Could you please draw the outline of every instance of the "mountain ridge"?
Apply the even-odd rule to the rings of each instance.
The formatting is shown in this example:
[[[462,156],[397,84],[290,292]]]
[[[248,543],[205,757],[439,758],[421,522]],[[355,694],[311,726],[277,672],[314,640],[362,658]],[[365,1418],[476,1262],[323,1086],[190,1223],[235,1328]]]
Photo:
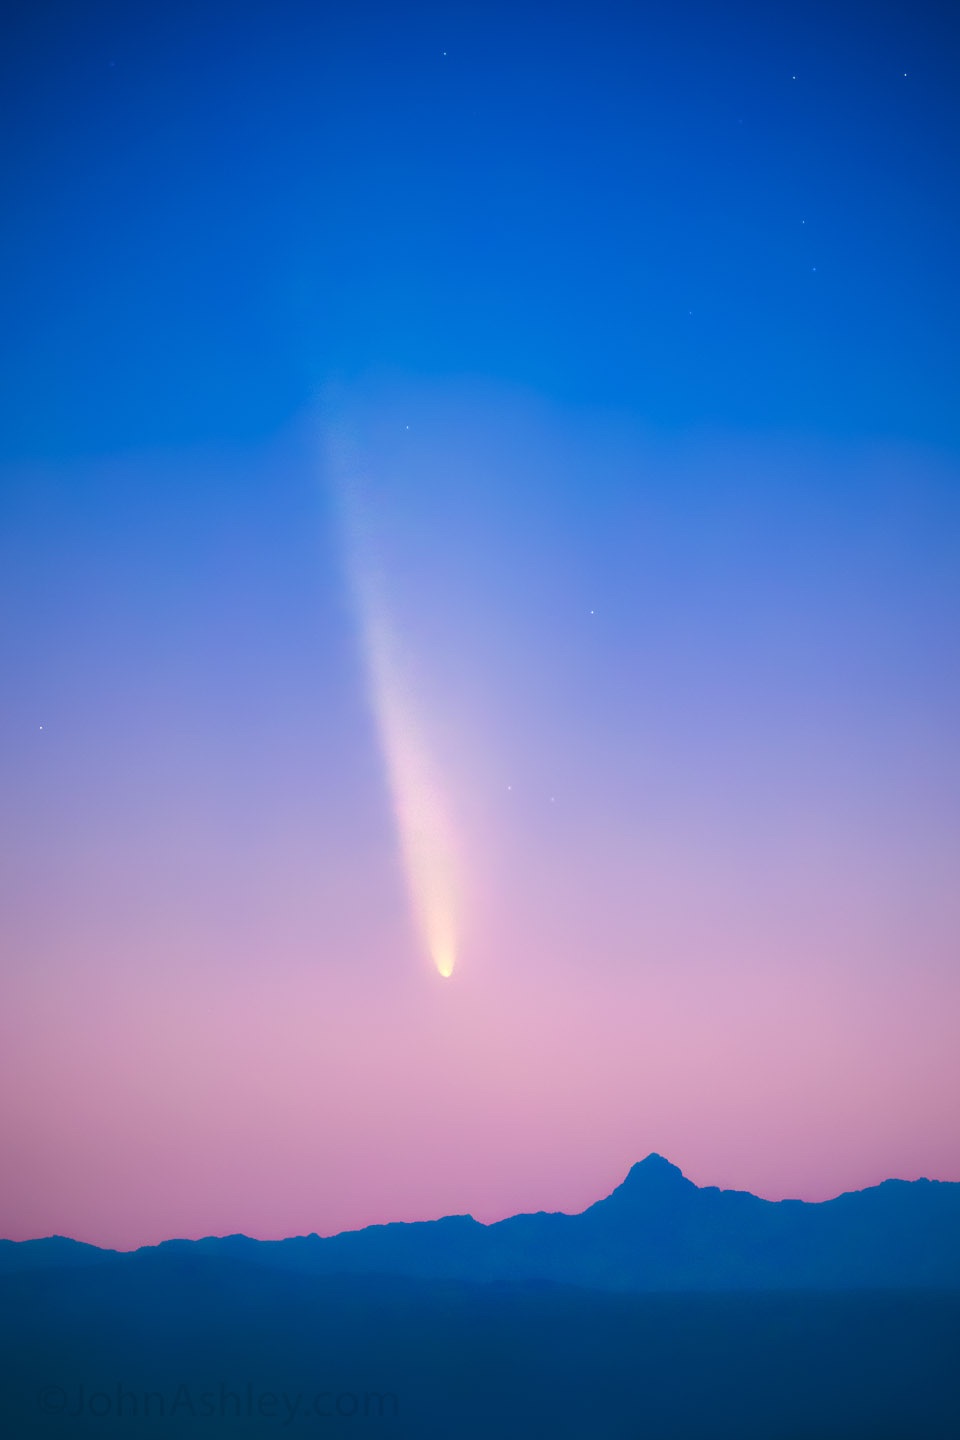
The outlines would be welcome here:
[[[666,1158],[654,1153],[635,1163],[614,1190],[582,1211],[521,1213],[487,1224],[469,1215],[448,1215],[435,1220],[390,1222],[324,1237],[314,1234],[262,1241],[241,1234],[170,1240],[128,1252],[104,1249],[59,1236],[19,1242],[0,1240],[0,1275],[42,1268],[163,1262],[164,1257],[218,1254],[316,1275],[373,1274],[437,1280],[549,1282],[630,1291],[904,1288],[960,1289],[960,1182],[889,1180],[824,1201],[766,1200],[749,1192],[697,1186]]]

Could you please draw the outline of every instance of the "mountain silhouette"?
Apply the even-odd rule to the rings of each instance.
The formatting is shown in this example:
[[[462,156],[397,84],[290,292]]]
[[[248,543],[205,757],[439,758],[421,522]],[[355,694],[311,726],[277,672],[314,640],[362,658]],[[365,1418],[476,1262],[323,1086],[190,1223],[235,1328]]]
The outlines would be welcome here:
[[[298,1411],[288,1433],[393,1436],[397,1440],[583,1440],[704,1440],[954,1439],[960,1432],[956,1361],[960,1332],[960,1184],[892,1181],[822,1203],[766,1201],[748,1193],[696,1186],[665,1158],[653,1154],[634,1166],[613,1192],[578,1214],[524,1213],[487,1226],[468,1216],[269,1242],[238,1235],[169,1242],[121,1254],[56,1236],[24,1243],[0,1242],[0,1433],[26,1440],[98,1440],[130,1431],[150,1440],[286,1433],[283,1407]]]
[[[652,1154],[633,1166],[615,1190],[579,1214],[553,1213],[519,1214],[486,1226],[467,1215],[420,1222],[385,1224],[323,1238],[315,1234],[278,1241],[258,1241],[242,1235],[171,1241],[129,1253],[114,1252],[57,1237],[25,1242],[0,1241],[0,1274],[49,1267],[141,1264],[151,1256],[216,1256],[311,1275],[377,1275],[436,1281],[550,1283],[616,1291],[857,1290],[869,1289],[960,1290],[960,1183],[892,1180],[824,1202],[769,1201],[744,1192],[697,1186],[664,1157]]]

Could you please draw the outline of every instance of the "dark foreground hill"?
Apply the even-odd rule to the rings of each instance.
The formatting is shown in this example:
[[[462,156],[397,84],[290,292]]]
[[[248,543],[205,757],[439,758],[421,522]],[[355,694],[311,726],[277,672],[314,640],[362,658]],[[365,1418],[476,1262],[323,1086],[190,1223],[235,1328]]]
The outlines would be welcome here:
[[[622,1291],[960,1289],[960,1183],[892,1181],[817,1204],[794,1201],[769,1202],[744,1192],[697,1187],[661,1156],[647,1156],[609,1196],[577,1215],[538,1213],[484,1225],[466,1215],[419,1223],[382,1225],[325,1238],[313,1235],[274,1242],[255,1241],[243,1236],[168,1242],[158,1250],[228,1257],[311,1275],[363,1274],[471,1282],[534,1281]],[[96,1265],[114,1254],[55,1237],[18,1245],[0,1241],[0,1273],[52,1264]]]
[[[466,1217],[265,1243],[235,1236],[169,1243],[123,1255],[59,1238],[0,1246],[0,1434],[19,1440],[101,1440],[104,1436],[178,1437],[276,1434],[393,1436],[407,1440],[721,1440],[915,1440],[960,1436],[960,1184],[894,1181],[821,1204],[767,1202],[751,1195],[696,1187],[660,1156],[649,1156],[612,1194],[579,1215],[525,1214],[488,1227]]]
[[[199,1436],[378,1436],[406,1440],[749,1440],[953,1440],[960,1432],[960,1395],[957,1384],[960,1296],[946,1292],[615,1293],[546,1285],[473,1284],[378,1277],[320,1277],[191,1250],[159,1249],[92,1265],[25,1271],[0,1278],[0,1434],[15,1440],[96,1440],[119,1435],[168,1440]]]

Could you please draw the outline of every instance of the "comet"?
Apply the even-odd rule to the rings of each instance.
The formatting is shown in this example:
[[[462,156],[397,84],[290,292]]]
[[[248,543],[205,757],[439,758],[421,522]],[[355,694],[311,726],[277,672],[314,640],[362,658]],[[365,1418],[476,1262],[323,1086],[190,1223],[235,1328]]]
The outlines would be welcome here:
[[[390,620],[391,611],[377,558],[369,507],[364,502],[356,465],[345,465],[343,443],[333,451],[335,487],[343,535],[347,577],[356,613],[368,694],[380,747],[412,915],[426,951],[441,978],[451,978],[457,961],[460,884],[450,808],[426,734],[410,661]]]

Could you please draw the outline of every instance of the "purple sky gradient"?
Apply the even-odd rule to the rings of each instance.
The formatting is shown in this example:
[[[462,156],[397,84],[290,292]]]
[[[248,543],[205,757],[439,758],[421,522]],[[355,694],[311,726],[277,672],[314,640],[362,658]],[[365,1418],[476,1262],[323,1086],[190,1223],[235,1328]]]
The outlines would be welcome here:
[[[790,436],[649,432],[616,414],[557,406],[493,386],[377,383],[341,396],[366,477],[383,587],[452,816],[465,877],[457,968],[450,982],[436,976],[413,921],[366,681],[356,613],[323,461],[324,409],[257,451],[172,451],[12,469],[1,557],[5,694],[0,724],[3,807],[0,1232],[15,1239],[55,1232],[122,1248],[174,1236],[243,1231],[263,1238],[468,1211],[487,1221],[522,1209],[580,1209],[613,1187],[637,1158],[657,1149],[697,1182],[817,1200],[894,1175],[960,1180],[958,896],[958,490],[956,467],[935,452]]]

